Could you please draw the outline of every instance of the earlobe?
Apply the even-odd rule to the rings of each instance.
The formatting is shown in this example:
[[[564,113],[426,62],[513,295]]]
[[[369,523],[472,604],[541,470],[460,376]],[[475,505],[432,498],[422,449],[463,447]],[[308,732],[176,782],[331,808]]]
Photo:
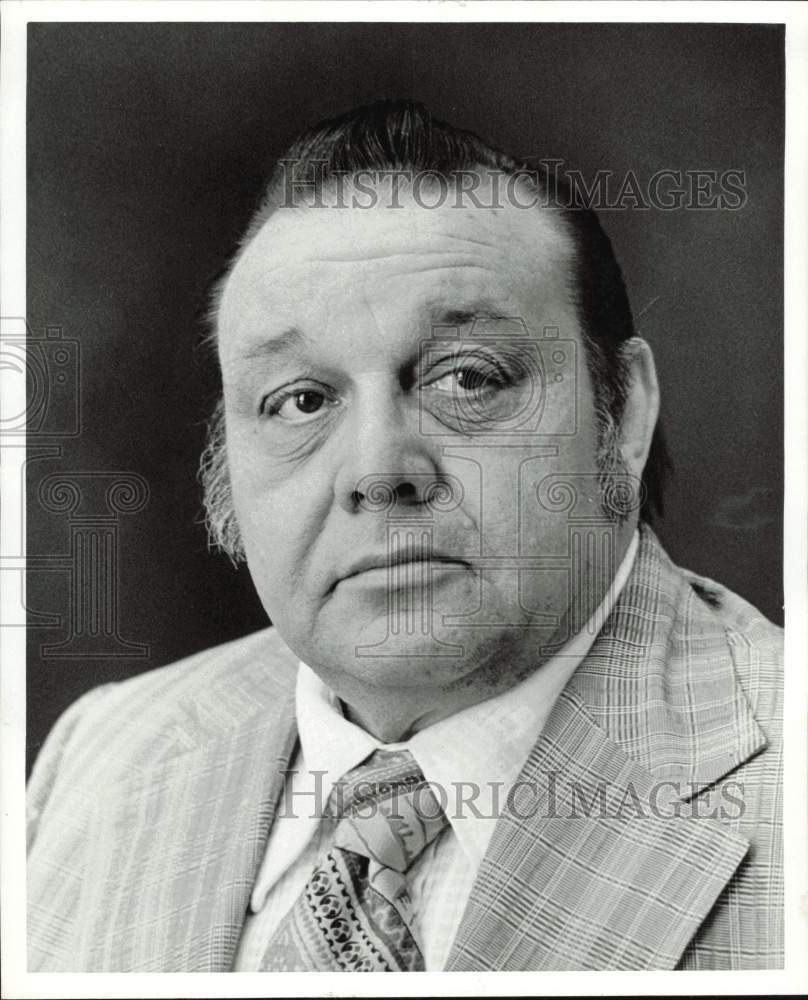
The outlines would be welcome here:
[[[623,350],[626,354],[628,371],[628,390],[620,427],[621,452],[631,473],[637,478],[641,477],[650,450],[651,442],[659,411],[659,391],[653,354],[650,345],[640,337],[634,337],[625,343]]]

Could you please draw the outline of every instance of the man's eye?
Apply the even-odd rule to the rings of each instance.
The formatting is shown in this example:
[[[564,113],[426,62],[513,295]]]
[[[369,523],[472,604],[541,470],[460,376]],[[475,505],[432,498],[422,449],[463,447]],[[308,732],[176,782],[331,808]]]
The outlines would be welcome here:
[[[450,393],[454,395],[482,394],[500,389],[505,387],[506,382],[501,373],[493,366],[464,366],[455,369],[441,376],[430,383],[430,387],[442,392]]]
[[[289,423],[301,423],[314,418],[325,407],[333,402],[323,390],[312,388],[302,388],[296,390],[283,392],[274,397],[270,397],[264,404],[264,411],[267,416],[279,418]]]

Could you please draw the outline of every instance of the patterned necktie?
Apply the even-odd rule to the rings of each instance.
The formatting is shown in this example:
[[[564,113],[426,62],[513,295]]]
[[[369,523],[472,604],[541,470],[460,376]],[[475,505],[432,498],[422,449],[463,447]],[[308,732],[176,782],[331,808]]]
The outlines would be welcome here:
[[[412,931],[413,912],[405,877],[406,870],[446,825],[448,820],[409,751],[376,751],[362,764],[348,773],[332,790],[325,813],[338,818],[333,848],[317,863],[303,891],[275,931],[264,954],[260,971],[419,971],[425,968],[423,956]]]

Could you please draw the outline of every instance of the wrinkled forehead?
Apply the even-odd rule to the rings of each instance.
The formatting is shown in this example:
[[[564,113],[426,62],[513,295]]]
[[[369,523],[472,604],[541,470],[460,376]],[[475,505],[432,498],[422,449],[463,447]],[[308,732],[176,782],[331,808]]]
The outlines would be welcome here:
[[[489,289],[501,287],[505,293],[521,292],[522,302],[529,290],[540,290],[544,299],[568,300],[569,269],[573,251],[571,238],[556,208],[532,206],[526,197],[514,198],[488,181],[476,189],[472,199],[450,185],[423,184],[418,190],[403,188],[392,195],[388,185],[360,189],[348,183],[324,193],[316,205],[277,208],[238,258],[223,289],[218,312],[218,327],[222,336],[244,317],[252,300],[264,307],[270,297],[282,305],[285,289],[289,294],[309,279],[313,295],[320,276],[327,273],[341,274],[347,284],[358,272],[370,283],[414,276],[413,288],[427,275],[435,283],[450,285],[458,278],[475,280]]]

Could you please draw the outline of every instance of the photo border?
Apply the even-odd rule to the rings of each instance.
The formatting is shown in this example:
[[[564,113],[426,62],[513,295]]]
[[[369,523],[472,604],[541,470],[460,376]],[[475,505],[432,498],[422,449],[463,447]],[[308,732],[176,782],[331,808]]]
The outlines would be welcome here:
[[[650,22],[777,23],[786,25],[785,320],[785,450],[784,557],[786,697],[784,810],[786,967],[782,970],[711,972],[543,972],[391,974],[341,974],[336,978],[315,973],[147,974],[29,974],[25,969],[24,767],[25,745],[25,629],[0,627],[2,722],[2,887],[3,996],[16,997],[239,997],[346,995],[450,996],[587,995],[798,994],[808,981],[808,867],[806,738],[808,637],[808,491],[807,346],[808,200],[805,183],[808,161],[804,108],[808,106],[808,3],[487,2],[439,3],[397,0],[358,2],[187,2],[183,0],[51,0],[32,2],[7,0],[1,10],[0,90],[3,120],[0,147],[2,236],[0,300],[3,316],[26,316],[25,223],[26,161],[25,157],[26,29],[28,22],[248,22],[319,21],[438,22]],[[2,541],[4,549],[25,552],[24,497],[17,469],[2,468]],[[4,414],[19,413],[25,406],[25,377],[18,372],[0,371],[0,394]],[[2,580],[0,612],[10,606],[17,581]],[[14,458],[24,460],[25,447],[18,448]]]

